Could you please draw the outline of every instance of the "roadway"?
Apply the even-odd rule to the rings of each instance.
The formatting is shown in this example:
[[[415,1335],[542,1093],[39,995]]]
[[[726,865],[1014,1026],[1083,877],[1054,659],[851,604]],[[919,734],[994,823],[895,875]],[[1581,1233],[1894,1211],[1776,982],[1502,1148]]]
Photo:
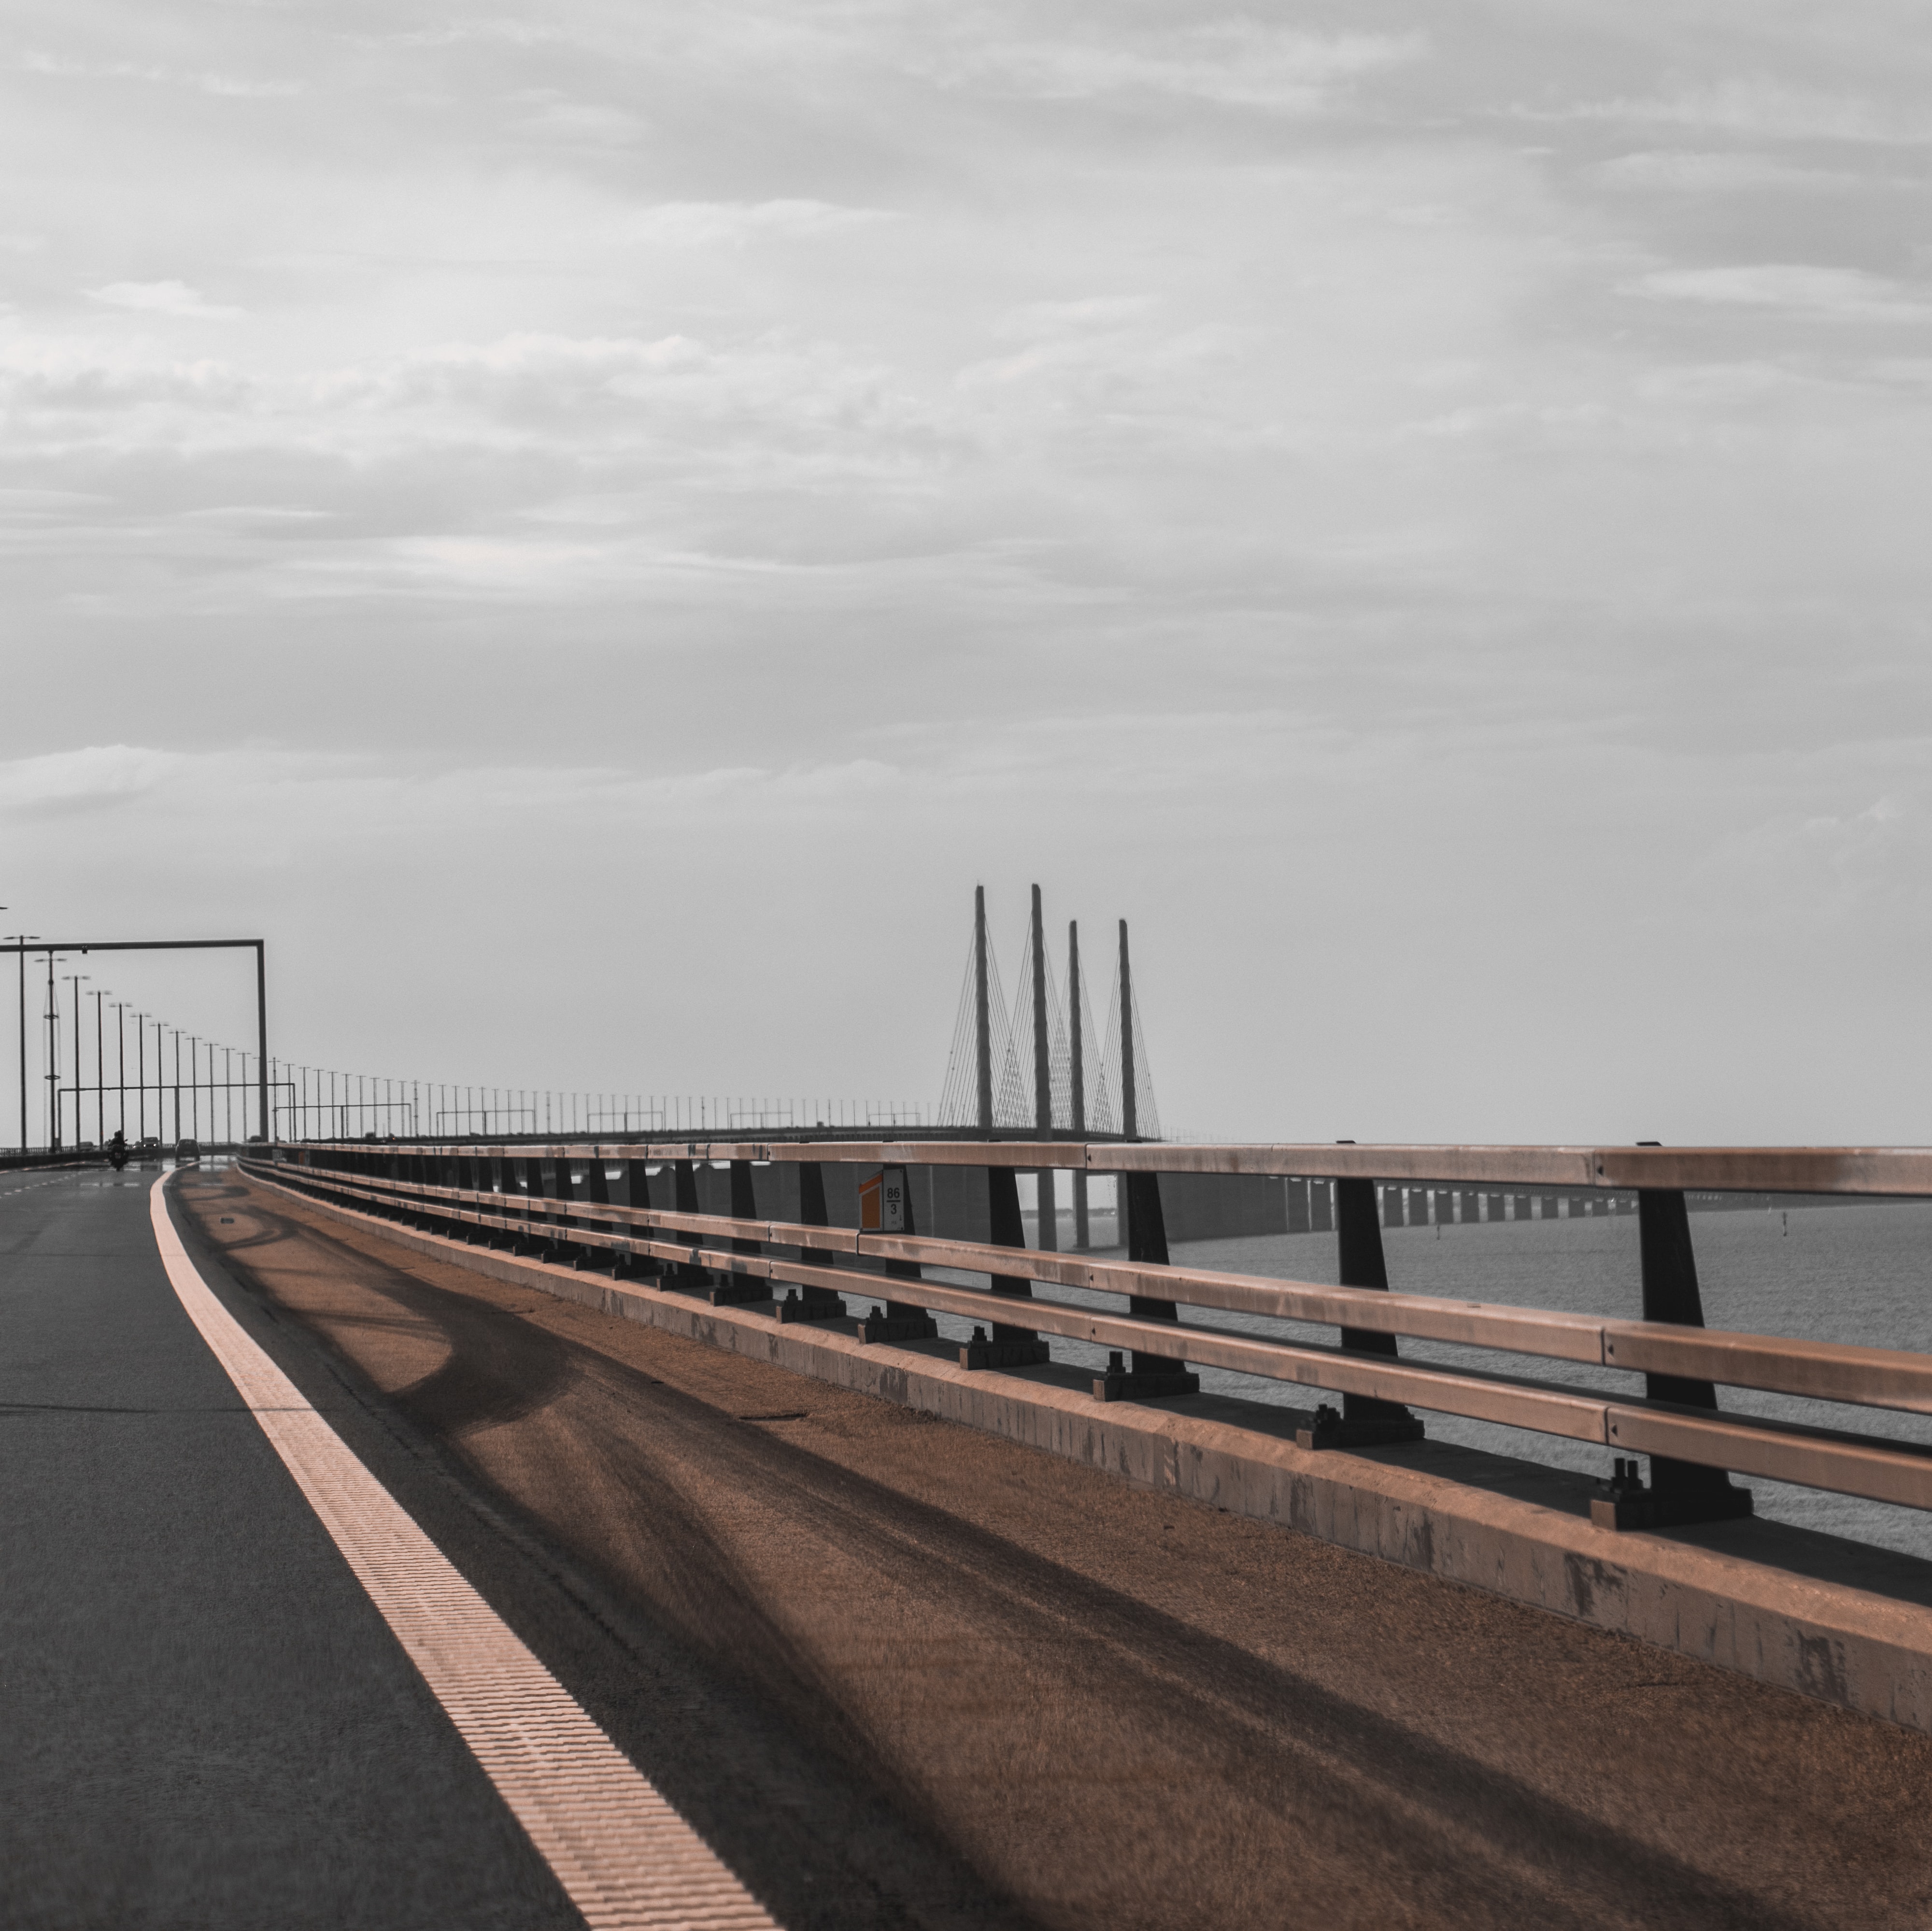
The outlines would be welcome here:
[[[178,1179],[176,1224],[215,1296],[494,1609],[783,1925],[1091,1927],[1922,1925],[1932,1902],[1932,1740],[1268,1526],[1124,1486],[1092,1470],[413,1254],[220,1170]],[[5,1925],[568,1925],[581,1921],[356,1579],[168,1284],[148,1223],[146,1175],[0,1181],[0,1857]]]

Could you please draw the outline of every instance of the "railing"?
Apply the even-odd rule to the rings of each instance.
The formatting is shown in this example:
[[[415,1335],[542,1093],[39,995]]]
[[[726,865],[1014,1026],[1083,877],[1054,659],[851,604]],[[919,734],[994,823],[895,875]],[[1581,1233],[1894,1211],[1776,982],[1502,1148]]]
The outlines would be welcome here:
[[[992,1324],[960,1351],[963,1365],[1022,1365],[1047,1359],[1042,1334],[1117,1351],[1096,1396],[1161,1395],[1193,1385],[1182,1361],[1340,1395],[1298,1438],[1313,1448],[1400,1443],[1421,1435],[1412,1407],[1533,1431],[1617,1451],[1616,1473],[1592,1506],[1600,1521],[1644,1527],[1748,1513],[1749,1493],[1730,1487],[1727,1471],[1918,1508],[1932,1508],[1932,1449],[1882,1437],[1718,1410],[1714,1385],[1932,1415],[1932,1355],[1704,1329],[1684,1206],[1685,1190],[1889,1197],[1932,1195],[1932,1152],[1923,1149],[1172,1145],[1040,1141],[839,1140],[401,1147],[350,1144],[278,1149],[249,1171],[461,1237],[644,1275],[718,1302],[773,1301],[781,1320],[844,1318],[846,1295],[882,1302],[859,1326],[868,1340],[934,1338],[933,1312]],[[1637,1195],[1646,1319],[1630,1321],[1387,1290],[1374,1182]],[[1329,1286],[1168,1265],[1156,1174],[1274,1174],[1332,1182],[1342,1286]],[[902,1167],[986,1170],[990,1241],[826,1224],[822,1170],[835,1162],[886,1173]],[[1127,1260],[1025,1248],[1014,1180],[1028,1170],[1118,1175]],[[1398,1336],[1646,1375],[1643,1397],[1400,1358]],[[1339,1347],[1178,1322],[1178,1305],[1338,1327]],[[781,1221],[755,1212],[752,1166],[772,1162],[800,1168],[800,1218]],[[730,1167],[732,1212],[698,1212],[695,1164]],[[631,1199],[649,1199],[649,1172],[669,1169],[675,1198],[670,1207],[611,1200],[608,1176],[621,1165]],[[1125,1310],[1090,1308],[1034,1294],[1034,1284],[1124,1299]],[[986,1287],[922,1279],[922,1266],[987,1276]],[[1635,1456],[1652,1457],[1652,1484],[1638,1481]]]

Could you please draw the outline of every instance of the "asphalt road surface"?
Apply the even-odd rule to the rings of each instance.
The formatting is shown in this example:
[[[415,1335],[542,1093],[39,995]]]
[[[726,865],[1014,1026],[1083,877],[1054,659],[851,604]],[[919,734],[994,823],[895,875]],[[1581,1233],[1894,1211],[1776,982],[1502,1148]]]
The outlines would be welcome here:
[[[1316,1927],[1922,1926],[1932,1914],[1932,1740],[1202,1506],[1132,1490],[1096,1472],[414,1255],[222,1170],[177,1179],[175,1216],[208,1285],[445,1554],[785,1926]],[[351,1574],[168,1287],[148,1223],[146,1175],[0,1180],[0,1922],[9,1926],[556,1926],[580,1921]]]

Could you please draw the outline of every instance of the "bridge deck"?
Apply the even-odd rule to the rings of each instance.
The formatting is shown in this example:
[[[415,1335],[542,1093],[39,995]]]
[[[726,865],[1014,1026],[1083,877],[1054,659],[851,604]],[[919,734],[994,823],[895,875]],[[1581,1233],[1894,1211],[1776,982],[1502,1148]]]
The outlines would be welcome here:
[[[178,1182],[189,1245],[225,1303],[508,1623],[793,1931],[809,1926],[1154,1927],[1246,1925],[1900,1926],[1921,1923],[1932,1883],[1932,1740],[1278,1529],[1115,1482],[1098,1472],[440,1261],[222,1173]],[[8,1557],[0,1585],[10,1668],[0,1834],[13,1922],[153,1922],[514,1925],[576,1921],[343,1566],[167,1290],[146,1230],[146,1191],[92,1176],[24,1182],[4,1212]]]
[[[1880,1924],[1918,1921],[1931,1877],[1932,1741],[1280,1530],[1118,1484],[1095,1471],[433,1260],[224,1175],[184,1189],[238,1305],[271,1311],[288,1371],[332,1395],[345,1431],[452,1555],[788,1923],[1016,1922],[1087,1927],[1343,1923]]]

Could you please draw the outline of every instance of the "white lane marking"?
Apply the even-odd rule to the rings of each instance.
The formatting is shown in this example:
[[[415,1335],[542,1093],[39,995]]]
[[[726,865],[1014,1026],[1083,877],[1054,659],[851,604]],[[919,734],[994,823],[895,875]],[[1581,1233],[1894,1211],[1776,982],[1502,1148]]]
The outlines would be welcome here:
[[[167,1275],[182,1303],[404,1648],[590,1926],[600,1931],[778,1931],[739,1881],[482,1599],[214,1296],[186,1254],[166,1209],[164,1173],[151,1188],[151,1219]]]

